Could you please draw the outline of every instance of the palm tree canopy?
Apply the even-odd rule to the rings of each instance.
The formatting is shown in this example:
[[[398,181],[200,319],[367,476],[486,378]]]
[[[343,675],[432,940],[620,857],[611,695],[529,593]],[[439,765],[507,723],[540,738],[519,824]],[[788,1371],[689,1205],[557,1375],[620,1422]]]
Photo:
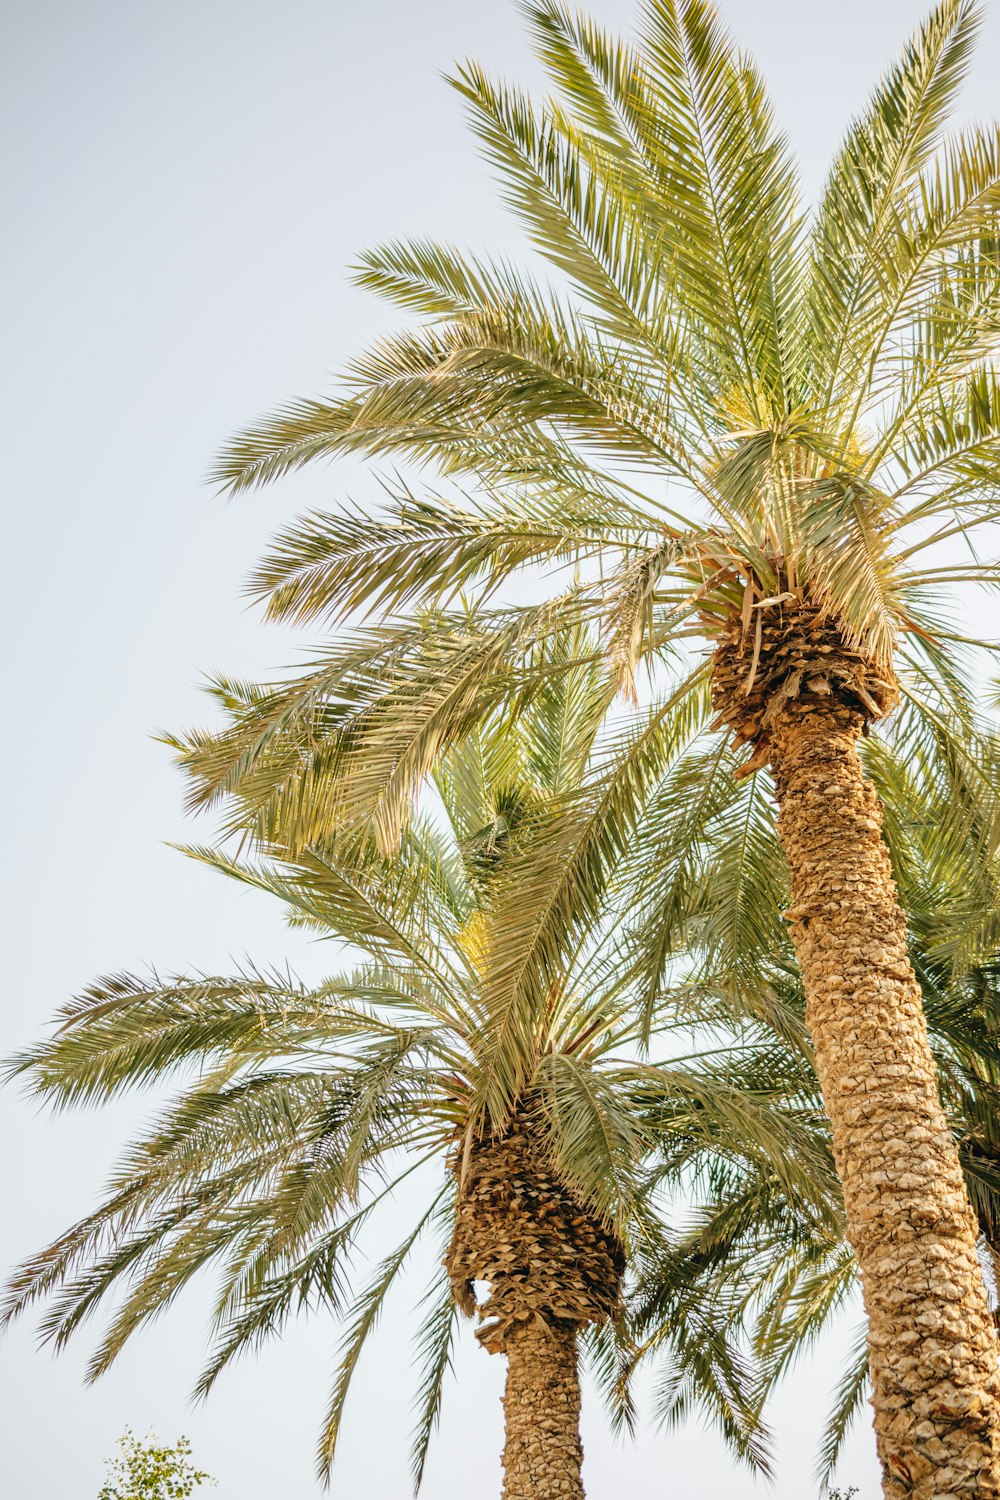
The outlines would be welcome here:
[[[57,1034],[11,1064],[38,1095],[62,1104],[99,1101],[180,1075],[180,1092],[151,1130],[128,1146],[102,1205],[24,1266],[12,1287],[8,1317],[45,1297],[44,1335],[61,1346],[111,1293],[121,1299],[90,1368],[94,1377],[108,1367],[131,1336],[207,1265],[218,1269],[217,1342],[199,1388],[205,1392],[232,1358],[278,1331],[295,1309],[323,1306],[347,1317],[342,1357],[318,1451],[321,1470],[331,1463],[351,1378],[389,1290],[423,1237],[456,1244],[455,1215],[469,1143],[496,1141],[526,1101],[550,1167],[617,1245],[649,1254],[664,1237],[661,1198],[670,1185],[725,1159],[732,1177],[763,1178],[821,1220],[838,1216],[829,1147],[806,1064],[750,1037],[725,1039],[706,1057],[681,1055],[689,1017],[682,1008],[652,1028],[663,1066],[643,1060],[633,975],[621,961],[613,884],[595,864],[593,903],[583,912],[563,912],[562,942],[545,947],[544,983],[499,989],[492,978],[523,928],[524,883],[509,881],[508,868],[524,871],[565,810],[559,798],[585,786],[598,728],[592,703],[608,696],[596,665],[583,684],[568,674],[514,726],[486,725],[438,763],[434,801],[413,821],[393,858],[334,836],[295,857],[275,846],[252,863],[209,848],[191,851],[215,867],[278,897],[296,922],[361,951],[363,961],[311,989],[284,975],[250,970],[227,977],[118,975],[100,982],[66,1008]],[[693,1294],[679,1283],[672,1341],[675,1384],[685,1404],[702,1403],[743,1458],[767,1464],[754,1393],[737,1347]],[[413,1459],[418,1482],[450,1358],[457,1311],[453,1282],[439,1269],[417,1340],[423,1375]],[[415,1172],[430,1184],[401,1244],[391,1248],[359,1294],[348,1255],[360,1236],[371,1247],[385,1231],[379,1207]],[[594,1368],[623,1421],[630,1417],[623,1327],[605,1320],[588,1335]]]
[[[199,802],[240,786],[281,804],[285,835],[305,844],[332,804],[316,791],[336,771],[340,817],[369,812],[390,845],[435,754],[501,703],[520,705],[546,680],[546,641],[571,621],[598,620],[617,686],[634,696],[640,661],[700,688],[707,672],[696,647],[737,635],[741,680],[714,684],[739,700],[726,719],[744,741],[765,732],[769,697],[841,686],[869,719],[881,718],[898,698],[941,720],[970,710],[957,678],[962,646],[944,604],[954,586],[997,582],[997,569],[975,551],[978,532],[996,518],[1000,411],[995,361],[1000,309],[1000,135],[994,127],[945,133],[974,44],[979,12],[968,0],[942,0],[910,41],[845,137],[815,208],[801,208],[796,169],[756,68],[703,0],[646,0],[636,43],[618,41],[581,16],[547,0],[524,9],[553,93],[539,106],[469,63],[453,77],[508,203],[549,269],[545,278],[433,243],[393,244],[365,254],[357,279],[416,315],[416,323],[355,359],[332,397],[292,404],[231,441],[215,472],[230,492],[269,482],[313,459],[354,452],[404,461],[423,475],[389,482],[380,514],[345,507],[307,516],[279,537],[250,584],[273,617],[341,623],[361,612],[381,620],[326,650],[306,676],[244,700],[238,684],[219,684],[239,723],[225,736],[191,736],[182,743]],[[757,673],[776,604],[794,598],[820,625],[816,660]],[[572,565],[576,582],[541,602],[451,612],[463,591],[485,600],[515,575],[555,574]]]

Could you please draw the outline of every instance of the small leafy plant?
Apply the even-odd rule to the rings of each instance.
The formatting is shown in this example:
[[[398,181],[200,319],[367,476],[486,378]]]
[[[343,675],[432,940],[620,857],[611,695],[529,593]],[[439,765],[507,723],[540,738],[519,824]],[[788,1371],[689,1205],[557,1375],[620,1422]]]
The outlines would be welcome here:
[[[200,1485],[217,1483],[208,1474],[194,1468],[190,1461],[191,1443],[186,1437],[181,1436],[173,1447],[160,1445],[151,1433],[144,1442],[138,1439],[127,1428],[119,1440],[119,1455],[107,1461],[107,1478],[98,1495],[98,1500],[186,1500]]]

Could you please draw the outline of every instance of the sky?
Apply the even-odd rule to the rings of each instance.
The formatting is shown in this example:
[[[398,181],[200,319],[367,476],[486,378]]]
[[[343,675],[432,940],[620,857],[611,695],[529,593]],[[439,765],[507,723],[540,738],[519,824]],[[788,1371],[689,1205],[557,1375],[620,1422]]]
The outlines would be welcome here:
[[[349,265],[367,244],[424,233],[498,253],[520,249],[441,72],[466,55],[528,85],[538,80],[516,8],[500,0],[366,0],[35,0],[6,6],[0,18],[2,257],[5,582],[1,602],[8,729],[0,741],[5,808],[0,877],[4,931],[0,1054],[34,1040],[59,1006],[102,972],[149,967],[223,972],[246,957],[320,978],[327,954],[286,927],[266,897],[234,888],[169,847],[211,833],[183,815],[183,785],[155,731],[207,721],[206,674],[263,675],[301,660],[307,639],[263,624],[241,596],[242,581],[274,530],[308,505],[375,493],[361,467],[314,470],[265,493],[224,503],[203,482],[214,452],[230,431],[287,397],[317,392],[351,354],[399,321],[391,310],[350,285]],[[38,1348],[30,1322],[0,1344],[0,1489],[13,1500],[91,1500],[121,1429],[190,1435],[199,1464],[219,1478],[218,1500],[318,1498],[311,1455],[334,1363],[337,1326],[319,1317],[229,1373],[205,1406],[188,1402],[208,1335],[209,1291],[199,1286],[146,1332],[97,1386],[83,1386],[89,1332],[58,1357]],[[849,117],[921,12],[911,0],[728,0],[722,10],[764,67],[812,193]],[[9,1267],[93,1205],[127,1129],[150,1114],[149,1099],[128,1100],[98,1114],[46,1115],[10,1088],[0,1098],[4,1152],[0,1262]],[[414,1287],[390,1305],[360,1373],[332,1493],[348,1500],[403,1500],[412,1382],[405,1337],[413,1322]],[[584,1413],[587,1493],[739,1499],[768,1493],[697,1424],[664,1434],[645,1421],[634,1446],[615,1443],[589,1395]],[[487,1357],[466,1335],[423,1492],[427,1500],[499,1494],[501,1361]],[[779,1454],[774,1496],[794,1500],[813,1492],[812,1465],[826,1398],[842,1370],[850,1319],[782,1390],[772,1413]],[[1000,52],[1000,6],[993,0],[964,102],[969,117],[990,116]],[[850,1438],[837,1480],[873,1500],[879,1487],[867,1417]],[[592,0],[591,12],[624,31],[634,11],[624,0]]]

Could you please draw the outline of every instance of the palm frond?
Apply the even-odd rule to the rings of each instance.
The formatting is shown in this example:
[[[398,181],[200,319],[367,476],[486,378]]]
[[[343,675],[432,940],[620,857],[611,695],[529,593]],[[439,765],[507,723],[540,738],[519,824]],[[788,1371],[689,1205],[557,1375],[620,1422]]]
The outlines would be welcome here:
[[[334,1458],[347,1399],[360,1357],[377,1322],[388,1294],[418,1240],[436,1214],[443,1194],[442,1189],[397,1249],[381,1262],[367,1287],[358,1297],[341,1346],[340,1359],[317,1450],[317,1477],[327,1482]]]

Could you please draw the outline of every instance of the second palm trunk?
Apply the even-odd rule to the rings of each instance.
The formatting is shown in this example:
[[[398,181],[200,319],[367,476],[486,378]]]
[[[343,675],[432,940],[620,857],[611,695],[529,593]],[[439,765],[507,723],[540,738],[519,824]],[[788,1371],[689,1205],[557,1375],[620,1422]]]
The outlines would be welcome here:
[[[553,1160],[537,1100],[524,1100],[505,1125],[455,1152],[454,1170],[459,1186],[455,1231],[446,1261],[458,1305],[468,1314],[478,1312],[482,1324],[476,1334],[487,1349],[507,1357],[503,1500],[583,1500],[577,1335],[584,1323],[605,1321],[617,1312],[625,1253],[615,1234],[561,1177]],[[475,1282],[490,1284],[489,1299],[477,1304]]]
[[[583,1452],[580,1431],[580,1395],[576,1326],[555,1326],[538,1319],[511,1332],[506,1341],[507,1373],[503,1403],[505,1428],[503,1500],[534,1500],[542,1496],[557,1500],[583,1500],[582,1469]]]

